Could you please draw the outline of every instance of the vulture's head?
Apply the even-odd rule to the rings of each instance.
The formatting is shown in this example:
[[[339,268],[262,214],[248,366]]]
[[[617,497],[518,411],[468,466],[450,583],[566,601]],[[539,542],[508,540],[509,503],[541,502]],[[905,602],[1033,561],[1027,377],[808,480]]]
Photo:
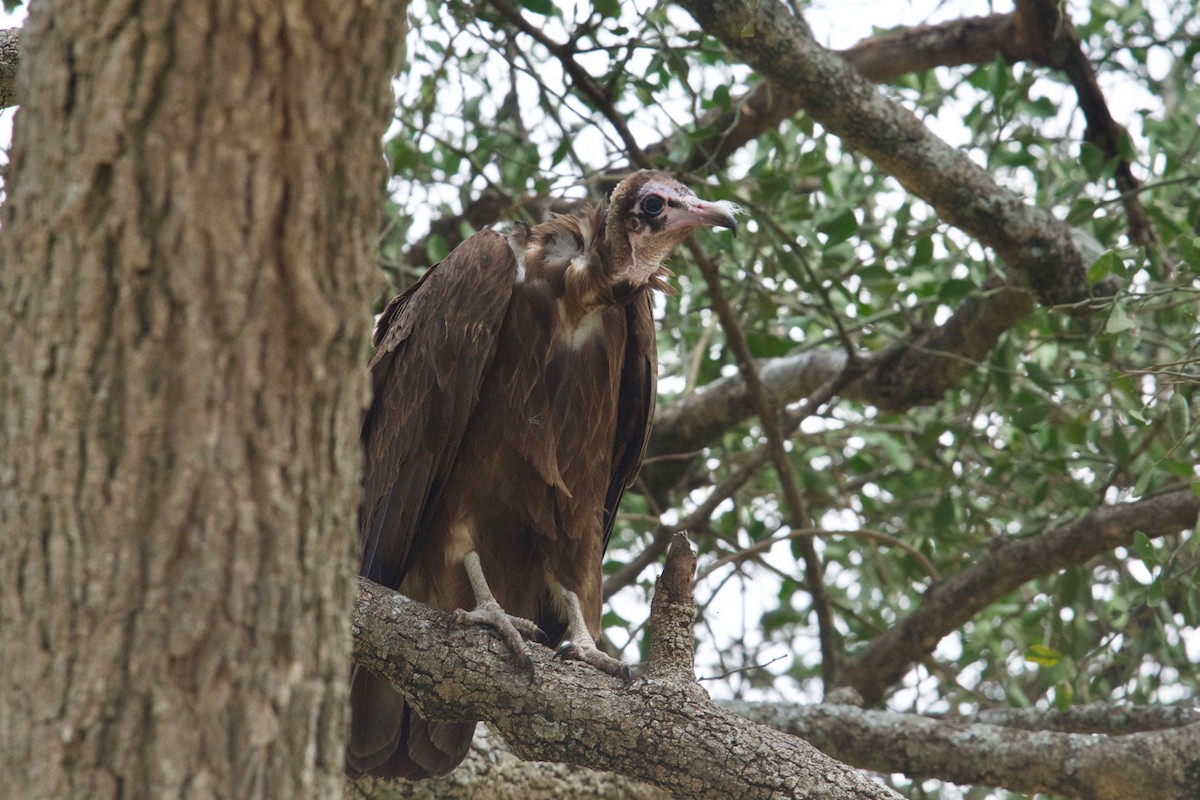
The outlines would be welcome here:
[[[696,229],[702,227],[730,227],[736,236],[738,206],[725,201],[703,201],[689,188],[661,172],[650,170],[641,170],[626,177],[614,190],[610,198],[606,221],[606,239],[613,257],[613,279],[637,286],[648,284],[658,275],[670,251]]]

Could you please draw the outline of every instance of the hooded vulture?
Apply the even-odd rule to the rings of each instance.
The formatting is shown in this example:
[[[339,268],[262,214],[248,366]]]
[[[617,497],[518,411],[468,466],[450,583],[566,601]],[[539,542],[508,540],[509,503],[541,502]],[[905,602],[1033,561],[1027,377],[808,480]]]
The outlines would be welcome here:
[[[709,225],[736,229],[733,204],[701,201],[692,190],[659,172],[642,170],[620,182],[607,204],[533,226],[517,224],[507,235],[485,229],[467,240],[389,305],[377,323],[371,364],[374,398],[361,431],[365,454],[364,501],[360,516],[361,576],[450,613],[459,623],[492,625],[532,669],[524,637],[543,638],[562,653],[615,675],[628,676],[628,667],[596,648],[601,619],[601,564],[620,500],[639,468],[655,409],[656,341],[651,306],[652,291],[671,291],[664,259],[692,230]],[[416,779],[446,774],[464,759],[476,724],[426,721],[388,681],[355,666],[351,680],[351,728],[347,756],[347,773]]]

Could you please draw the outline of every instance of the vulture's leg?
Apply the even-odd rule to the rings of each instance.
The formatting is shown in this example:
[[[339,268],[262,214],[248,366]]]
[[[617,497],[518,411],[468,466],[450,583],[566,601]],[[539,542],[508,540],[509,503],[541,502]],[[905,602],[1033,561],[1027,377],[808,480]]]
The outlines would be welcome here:
[[[512,652],[519,657],[523,655],[526,666],[532,672],[534,664],[522,636],[542,642],[547,642],[547,636],[535,623],[527,619],[507,614],[494,597],[486,581],[478,555],[474,550],[466,554],[463,561],[476,601],[476,607],[470,611],[460,609],[454,612],[454,621],[459,625],[476,624],[485,624],[495,628],[505,641]]]
[[[567,604],[569,617],[566,637],[557,650],[556,657],[565,658],[582,661],[606,673],[622,679],[628,682],[632,679],[632,674],[629,666],[598,649],[585,621],[581,603],[577,594],[563,587],[561,591]]]

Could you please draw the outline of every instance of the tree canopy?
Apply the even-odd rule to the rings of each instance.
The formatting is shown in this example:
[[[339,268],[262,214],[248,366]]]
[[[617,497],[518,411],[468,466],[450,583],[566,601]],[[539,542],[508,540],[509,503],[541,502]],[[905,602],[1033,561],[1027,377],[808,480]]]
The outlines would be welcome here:
[[[387,143],[393,211],[381,247],[384,270],[401,286],[480,226],[571,208],[571,198],[601,195],[625,169],[647,165],[671,169],[746,210],[745,233],[732,243],[704,235],[673,263],[681,296],[662,303],[660,418],[638,496],[629,496],[609,556],[607,633],[629,658],[641,652],[654,560],[674,529],[685,528],[699,544],[698,672],[713,695],[772,703],[810,703],[839,685],[891,710],[967,716],[1045,709],[1068,715],[1098,703],[1158,707],[1194,698],[1198,662],[1196,414],[1200,193],[1196,192],[1198,20],[1193,4],[1020,2],[1010,11],[942,4],[930,16],[913,5],[891,9],[898,22],[836,52],[857,76],[812,49],[887,6],[799,8],[814,32],[776,3],[591,4],[493,1],[479,6],[452,2],[415,6],[395,123]],[[906,792],[941,797],[918,770]]]

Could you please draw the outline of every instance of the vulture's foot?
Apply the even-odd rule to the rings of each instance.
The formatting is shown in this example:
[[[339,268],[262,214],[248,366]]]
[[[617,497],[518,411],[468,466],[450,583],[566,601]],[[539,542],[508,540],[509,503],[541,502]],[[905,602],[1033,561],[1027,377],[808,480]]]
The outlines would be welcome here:
[[[570,640],[563,641],[556,651],[556,658],[582,661],[608,674],[621,679],[627,683],[632,682],[632,672],[630,666],[602,652],[594,643],[589,635],[585,641],[577,642]]]
[[[533,622],[524,618],[507,614],[495,600],[488,602],[480,603],[474,610],[468,611],[460,609],[454,612],[453,617],[454,622],[459,625],[481,624],[490,626],[498,632],[514,655],[521,659],[532,676],[534,665],[532,657],[525,643],[525,638],[546,644],[548,636]]]
[[[527,619],[507,614],[492,594],[485,578],[477,552],[471,551],[464,556],[463,563],[476,600],[476,608],[470,611],[462,610],[454,611],[453,620],[459,625],[480,624],[489,625],[497,630],[515,656],[523,660],[532,680],[534,673],[534,662],[522,636],[544,643],[548,642],[548,637],[535,623]]]
[[[586,663],[608,674],[621,679],[627,683],[632,680],[632,672],[628,665],[600,651],[587,624],[580,597],[574,592],[562,587],[562,595],[567,604],[568,614],[566,637],[556,651],[556,658],[576,660]]]

